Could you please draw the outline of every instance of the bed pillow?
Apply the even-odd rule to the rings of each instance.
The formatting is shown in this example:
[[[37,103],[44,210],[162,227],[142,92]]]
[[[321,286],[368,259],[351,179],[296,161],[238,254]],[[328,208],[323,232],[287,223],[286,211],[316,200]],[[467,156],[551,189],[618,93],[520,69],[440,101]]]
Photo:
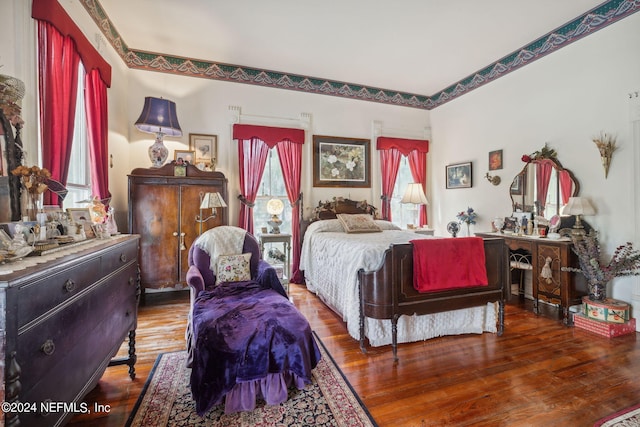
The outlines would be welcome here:
[[[375,224],[379,226],[381,230],[401,230],[401,227],[389,221],[383,220],[374,220]]]
[[[217,263],[217,268],[216,285],[217,285],[223,282],[238,282],[251,280],[250,267],[251,253],[243,253],[245,254],[231,255],[219,255]]]
[[[372,216],[367,214],[337,214],[338,218],[347,233],[362,233],[381,232],[382,230],[375,222]]]
[[[308,227],[306,232],[344,232],[344,229],[341,223],[338,219],[330,219],[328,220],[320,220],[312,222]]]

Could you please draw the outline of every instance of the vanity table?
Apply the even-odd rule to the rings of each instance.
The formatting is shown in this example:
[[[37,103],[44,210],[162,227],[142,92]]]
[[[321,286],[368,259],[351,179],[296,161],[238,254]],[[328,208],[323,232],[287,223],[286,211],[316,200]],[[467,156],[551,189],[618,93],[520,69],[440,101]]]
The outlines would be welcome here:
[[[572,324],[569,314],[569,307],[581,303],[581,297],[588,294],[586,286],[582,277],[570,272],[562,271],[561,268],[571,266],[578,268],[578,259],[571,249],[572,245],[571,239],[565,237],[557,240],[535,236],[522,236],[515,234],[506,234],[494,232],[474,234],[480,237],[499,237],[505,240],[506,244],[510,251],[520,250],[529,253],[531,257],[534,311],[538,315],[540,311],[539,300],[558,305],[562,308],[564,325]]]

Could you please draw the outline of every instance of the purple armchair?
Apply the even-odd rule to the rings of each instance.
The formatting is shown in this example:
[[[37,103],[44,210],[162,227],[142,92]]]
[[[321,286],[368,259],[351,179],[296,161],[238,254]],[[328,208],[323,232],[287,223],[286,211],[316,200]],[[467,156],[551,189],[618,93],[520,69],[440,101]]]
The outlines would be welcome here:
[[[252,280],[237,282],[225,282],[217,284],[208,253],[202,249],[197,241],[190,247],[187,280],[191,293],[191,306],[186,334],[187,348],[189,354],[188,363],[192,369],[190,384],[198,415],[203,415],[216,405],[224,403],[226,412],[249,411],[255,408],[256,397],[262,396],[267,404],[280,404],[288,398],[288,386],[302,388],[311,381],[311,370],[315,367],[321,356],[307,320],[288,299],[274,269],[265,261],[261,259],[258,242],[251,234],[245,232],[242,253],[252,253],[249,269]],[[205,232],[228,236],[224,231],[231,231],[237,236],[243,235],[237,227],[222,226]]]

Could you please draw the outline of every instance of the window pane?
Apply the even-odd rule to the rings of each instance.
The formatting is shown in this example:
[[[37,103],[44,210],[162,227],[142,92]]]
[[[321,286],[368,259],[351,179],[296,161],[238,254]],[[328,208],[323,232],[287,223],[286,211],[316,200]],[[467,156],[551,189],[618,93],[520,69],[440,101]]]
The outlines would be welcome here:
[[[63,206],[65,208],[83,207],[78,202],[89,199],[91,195],[89,160],[87,132],[84,97],[84,69],[80,64],[78,79],[78,86],[72,146],[69,167],[67,183],[67,188],[69,192],[64,201]]]
[[[418,212],[415,205],[411,204],[404,204],[400,203],[408,184],[414,182],[406,156],[403,156],[401,160],[395,185],[391,201],[391,206],[392,222],[405,229],[408,223],[418,225]]]
[[[284,179],[276,149],[270,149],[258,193],[253,210],[254,222],[254,230],[256,233],[261,232],[262,227],[272,228],[267,224],[271,217],[266,208],[268,201],[273,198],[280,199],[284,205],[284,209],[282,213],[279,217],[282,222],[280,229],[281,233],[291,233],[291,210],[285,188]]]

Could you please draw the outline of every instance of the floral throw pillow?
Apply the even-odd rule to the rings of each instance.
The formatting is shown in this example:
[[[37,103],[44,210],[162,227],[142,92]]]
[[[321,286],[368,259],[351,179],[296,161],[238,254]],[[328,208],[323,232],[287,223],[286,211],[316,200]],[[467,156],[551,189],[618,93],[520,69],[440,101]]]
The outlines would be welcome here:
[[[361,233],[380,232],[383,230],[376,224],[371,215],[365,214],[338,214],[337,216],[347,233]]]
[[[216,278],[216,285],[217,285],[223,282],[233,282],[246,281],[251,279],[250,272],[250,267],[251,253],[243,253],[245,254],[231,255],[219,255],[216,268],[217,275]]]

